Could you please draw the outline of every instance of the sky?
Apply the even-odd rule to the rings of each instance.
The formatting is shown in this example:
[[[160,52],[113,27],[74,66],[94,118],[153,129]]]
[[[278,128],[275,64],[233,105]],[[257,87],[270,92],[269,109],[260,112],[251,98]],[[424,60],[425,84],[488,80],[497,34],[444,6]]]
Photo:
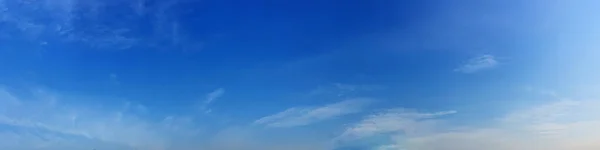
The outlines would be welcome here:
[[[557,150],[600,150],[600,81],[598,77],[600,65],[600,17],[596,8],[600,2],[592,0],[491,0],[487,1],[465,0],[452,1],[432,0],[421,1],[313,0],[257,1],[213,0],[0,0],[0,149],[25,150],[63,150],[67,149],[126,150],[454,150],[527,150],[534,149]]]

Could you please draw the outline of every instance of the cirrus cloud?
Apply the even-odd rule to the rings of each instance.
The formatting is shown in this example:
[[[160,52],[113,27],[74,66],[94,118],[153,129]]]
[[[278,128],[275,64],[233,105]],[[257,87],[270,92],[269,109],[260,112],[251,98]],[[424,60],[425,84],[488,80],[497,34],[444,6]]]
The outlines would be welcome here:
[[[465,64],[453,70],[456,72],[467,73],[473,73],[484,70],[492,68],[497,66],[499,63],[495,56],[486,54],[486,55],[479,56],[471,59]]]
[[[434,113],[420,113],[391,110],[386,112],[369,116],[348,128],[337,140],[341,139],[356,142],[369,137],[380,136],[387,137],[379,141],[388,144],[372,145],[368,146],[377,149],[410,150],[477,150],[481,149],[498,150],[521,150],[536,149],[559,150],[592,150],[599,149],[600,131],[596,126],[600,126],[600,114],[597,108],[600,107],[600,100],[577,100],[561,99],[523,109],[514,110],[498,118],[492,119],[481,125],[454,126],[445,124],[454,120],[439,118],[456,112],[450,111]]]
[[[255,121],[254,124],[260,124],[265,125],[269,127],[287,127],[302,126],[325,120],[356,113],[361,112],[370,100],[362,98],[355,99],[351,99],[319,107],[294,107],[272,115],[261,118]]]

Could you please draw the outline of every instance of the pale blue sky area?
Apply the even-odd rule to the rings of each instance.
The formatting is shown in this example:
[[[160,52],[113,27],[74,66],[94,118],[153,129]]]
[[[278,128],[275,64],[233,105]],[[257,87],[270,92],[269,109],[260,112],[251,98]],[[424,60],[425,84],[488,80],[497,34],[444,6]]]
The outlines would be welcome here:
[[[311,0],[259,1],[217,0],[42,0],[36,1],[0,0],[0,149],[31,150],[85,149],[214,150],[445,150],[449,149],[476,150],[482,149],[499,150],[541,149],[552,150],[585,150],[600,149],[600,130],[594,127],[600,125],[600,81],[598,74],[600,50],[600,18],[595,7],[600,3],[590,0],[560,1],[556,0],[426,1]]]

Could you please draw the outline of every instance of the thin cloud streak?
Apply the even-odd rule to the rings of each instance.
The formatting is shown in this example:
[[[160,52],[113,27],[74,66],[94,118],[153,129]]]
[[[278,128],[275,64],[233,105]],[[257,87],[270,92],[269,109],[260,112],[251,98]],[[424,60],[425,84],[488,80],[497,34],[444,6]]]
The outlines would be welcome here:
[[[200,110],[207,114],[212,112],[212,109],[209,109],[208,106],[215,101],[221,97],[225,94],[225,90],[223,88],[219,88],[214,91],[207,94],[205,99],[201,103],[199,107]]]
[[[597,109],[600,105],[600,100],[570,100],[558,100],[520,110],[514,110],[498,118],[492,119],[483,126],[453,126],[448,123],[454,120],[439,118],[445,115],[453,114],[455,111],[432,113],[423,113],[390,111],[370,116],[348,128],[337,140],[344,140],[341,145],[363,140],[369,137],[386,137],[389,144],[379,145],[370,145],[374,148],[387,149],[450,150],[476,150],[480,149],[501,150],[520,150],[537,149],[560,150],[591,150],[600,149],[600,144],[596,143],[600,140],[600,130],[596,128],[600,125],[600,115]]]
[[[523,110],[518,110],[508,114],[499,120],[495,125],[486,127],[478,127],[450,132],[442,132],[425,136],[398,140],[409,144],[410,148],[416,149],[431,150],[449,149],[452,150],[474,150],[483,148],[493,150],[503,150],[510,149],[519,150],[536,149],[559,150],[587,150],[600,149],[600,144],[593,141],[600,141],[600,130],[596,128],[600,125],[600,117],[596,108],[600,105],[599,101],[595,100],[590,101],[586,100],[582,101],[563,101],[561,100]]]
[[[216,100],[217,99],[224,95],[225,91],[223,88],[220,88],[208,94],[207,95],[206,100],[204,102],[205,104],[209,104]]]
[[[0,125],[8,126],[11,130],[36,133],[34,134],[49,135],[46,137],[35,136],[18,138],[25,140],[19,143],[26,143],[38,141],[56,141],[67,140],[63,142],[72,144],[80,139],[97,143],[133,148],[160,150],[170,147],[177,138],[183,138],[195,136],[189,133],[197,133],[198,129],[193,121],[180,121],[185,118],[177,116],[162,120],[154,120],[144,117],[135,112],[142,111],[147,111],[144,106],[136,106],[132,107],[130,103],[125,104],[124,109],[100,109],[84,105],[71,105],[61,102],[62,99],[52,94],[46,94],[25,100],[14,96],[5,90],[0,90],[0,104],[9,104],[0,106]],[[56,148],[57,144],[48,144],[46,148]],[[0,132],[5,133],[0,135],[13,135],[1,130]],[[20,148],[26,148],[29,146],[24,145]],[[19,136],[28,134],[16,134]],[[16,101],[19,103],[12,103]]]
[[[361,112],[370,100],[358,98],[359,99],[351,99],[319,107],[293,107],[279,113],[264,117],[254,121],[254,124],[258,124],[265,125],[269,127],[291,127],[308,125],[314,123],[346,115],[353,114]]]
[[[471,59],[465,64],[453,70],[456,72],[467,73],[473,73],[488,69],[490,69],[496,67],[499,63],[495,56],[491,55],[481,55],[483,56],[476,57]]]
[[[431,113],[424,113],[402,108],[397,108],[395,109],[390,109],[380,113],[367,116],[364,119],[348,128],[340,136],[335,139],[336,142],[342,142],[354,140],[358,140],[366,138],[380,134],[399,133],[404,134],[411,134],[415,133],[422,132],[428,128],[433,123],[435,123],[435,118],[441,117],[447,115],[457,113],[457,111],[446,111]]]

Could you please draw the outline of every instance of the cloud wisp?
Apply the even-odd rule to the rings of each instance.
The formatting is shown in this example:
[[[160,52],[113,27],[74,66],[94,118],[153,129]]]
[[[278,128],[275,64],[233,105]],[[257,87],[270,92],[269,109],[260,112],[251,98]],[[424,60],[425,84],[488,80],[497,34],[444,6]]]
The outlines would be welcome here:
[[[223,96],[225,93],[225,89],[221,88],[219,88],[215,90],[214,91],[207,94],[206,97],[202,103],[201,105],[200,103],[200,109],[206,113],[210,113],[212,110],[207,107],[216,100]]]
[[[351,99],[319,107],[296,107],[290,108],[284,111],[268,116],[261,118],[255,121],[254,124],[258,124],[265,125],[269,127],[291,127],[308,125],[314,123],[347,115],[361,112],[368,103],[370,101],[367,99],[357,98],[359,99]]]
[[[447,124],[453,120],[439,118],[445,115],[455,113],[455,111],[450,111],[434,113],[419,113],[393,110],[370,116],[348,128],[338,139],[353,141],[375,136],[382,136],[387,137],[384,141],[389,144],[371,145],[374,149],[441,150],[476,150],[480,149],[501,150],[518,150],[537,149],[560,150],[587,150],[600,149],[600,144],[594,141],[600,141],[600,130],[596,128],[600,123],[600,116],[597,109],[600,105],[600,100],[559,100],[521,110],[516,110],[494,119],[482,126],[454,126]]]
[[[496,125],[488,127],[482,127],[456,131],[439,133],[426,136],[412,138],[407,140],[411,147],[415,149],[435,150],[443,148],[448,149],[454,149],[473,150],[483,148],[493,150],[499,150],[512,149],[517,150],[536,149],[559,150],[586,150],[599,149],[600,145],[596,141],[600,140],[600,131],[596,127],[600,125],[600,117],[597,110],[598,105],[598,101],[558,101],[547,104],[520,111],[516,111],[507,115],[499,120]]]
[[[456,113],[456,111],[447,111],[431,113],[421,113],[413,110],[409,110],[402,108],[398,108],[387,110],[381,113],[376,114],[367,116],[361,121],[346,129],[342,135],[336,139],[341,140],[353,140],[365,138],[379,134],[398,133],[400,132],[405,134],[409,134],[421,132],[429,126],[435,123],[434,118]]]
[[[160,150],[176,148],[181,149],[285,149],[289,144],[269,144],[272,139],[264,138],[261,131],[251,126],[243,126],[236,128],[224,128],[219,130],[215,136],[199,137],[202,130],[193,117],[175,116],[167,116],[162,119],[151,119],[141,115],[149,111],[144,106],[130,103],[118,108],[99,108],[88,105],[72,105],[64,102],[60,95],[39,91],[25,98],[1,88],[0,93],[0,139],[9,139],[0,143],[0,149],[46,149],[50,150],[94,147],[108,149],[143,149]],[[600,148],[600,129],[600,116],[597,108],[600,107],[600,100],[574,100],[562,98],[528,108],[515,110],[488,120],[474,120],[482,123],[467,123],[459,126],[454,124],[457,120],[451,118],[457,111],[424,112],[403,108],[390,109],[366,116],[346,128],[333,141],[339,145],[359,143],[365,140],[378,140],[375,145],[367,145],[368,149],[411,150],[476,150],[480,149],[501,150],[518,150],[537,149],[560,150],[595,150]],[[347,115],[363,112],[370,100],[366,99],[351,99],[318,107],[294,107],[279,113],[256,120],[254,124],[281,128],[303,126]],[[327,143],[307,139],[312,138],[323,139],[327,137],[296,137],[304,141],[283,141],[301,143],[292,147],[299,150],[308,149],[316,149],[327,150]],[[200,140],[200,144],[185,143],[186,138]]]
[[[226,91],[222,88],[219,88],[212,92],[208,94],[207,93],[206,100],[204,102],[205,104],[209,104],[213,102],[215,100],[221,97],[225,92]]]
[[[107,149],[124,150],[137,149],[160,150],[174,149],[189,150],[199,149],[210,150],[235,150],[239,149],[258,150],[276,150],[280,149],[311,150],[324,150],[325,140],[313,142],[312,138],[306,138],[302,137],[279,140],[283,143],[273,143],[271,138],[266,136],[251,126],[243,126],[227,125],[214,128],[214,132],[205,132],[204,128],[213,124],[203,120],[199,120],[192,114],[170,115],[158,115],[166,112],[154,112],[145,106],[131,102],[120,105],[103,105],[87,104],[84,97],[77,97],[83,102],[76,105],[61,95],[44,91],[26,94],[21,93],[17,94],[0,88],[0,140],[0,149],[29,150],[33,149],[46,150],[73,149]],[[342,106],[358,105],[359,101],[349,102],[333,105],[314,110],[314,113],[325,115],[329,114],[334,115],[337,108],[342,108]],[[214,100],[224,93],[217,90],[206,96]]]
[[[467,63],[453,70],[456,72],[467,73],[473,73],[496,67],[499,63],[497,59],[492,55],[486,55],[488,54],[470,59]]]
[[[26,143],[31,143],[39,149],[49,149],[72,148],[82,146],[75,143],[84,141],[91,142],[89,146],[105,146],[110,145],[123,148],[132,148],[161,150],[169,147],[176,142],[176,138],[187,138],[195,136],[199,131],[193,120],[179,116],[171,116],[164,119],[150,119],[141,114],[146,112],[145,106],[137,104],[127,103],[124,107],[102,108],[90,105],[74,105],[70,103],[64,103],[62,98],[58,95],[43,91],[32,94],[31,98],[21,98],[1,88],[0,93],[0,126],[5,126],[0,132],[0,136],[12,136],[0,138],[5,139],[16,135],[20,141],[12,144],[1,144],[0,147],[9,148],[32,149],[31,145],[22,145]]]

